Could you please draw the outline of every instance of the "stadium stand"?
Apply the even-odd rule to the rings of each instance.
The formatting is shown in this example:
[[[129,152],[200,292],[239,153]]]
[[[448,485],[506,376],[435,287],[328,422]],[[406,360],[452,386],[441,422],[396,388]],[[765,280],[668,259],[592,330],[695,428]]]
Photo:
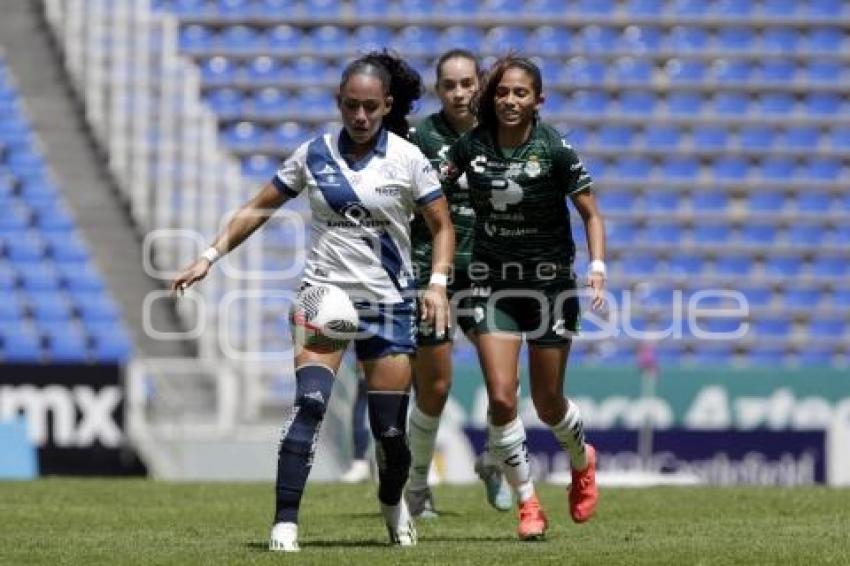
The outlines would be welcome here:
[[[61,188],[54,184],[4,57],[0,53],[0,211],[0,288],[5,296],[0,311],[0,363],[126,363],[132,352],[132,344],[118,308],[110,296],[92,261],[86,244],[81,237],[74,218],[64,203]]]

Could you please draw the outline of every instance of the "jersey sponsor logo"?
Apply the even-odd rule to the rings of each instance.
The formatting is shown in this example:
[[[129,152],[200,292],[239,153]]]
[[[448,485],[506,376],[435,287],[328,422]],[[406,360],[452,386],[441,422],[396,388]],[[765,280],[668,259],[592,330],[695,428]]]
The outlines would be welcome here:
[[[339,211],[344,217],[352,222],[359,224],[364,220],[371,218],[371,212],[362,204],[358,202],[349,202]]]
[[[493,208],[498,211],[506,211],[508,206],[516,204],[522,201],[524,192],[521,186],[511,179],[495,179],[491,181],[492,190],[490,199]]]
[[[490,237],[518,237],[536,234],[540,231],[535,227],[515,228],[510,228],[500,227],[494,224],[485,221],[484,228],[485,233]]]
[[[507,171],[505,174],[508,179],[514,179],[518,177],[522,174],[523,167],[522,163],[516,162],[512,162],[509,166]]]
[[[485,172],[488,161],[486,155],[476,155],[470,163],[474,172],[480,174]]]
[[[537,156],[531,155],[525,165],[525,172],[528,177],[534,178],[540,175],[542,171],[541,165],[538,160]]]
[[[376,187],[375,191],[379,196],[396,197],[400,195],[400,187]]]

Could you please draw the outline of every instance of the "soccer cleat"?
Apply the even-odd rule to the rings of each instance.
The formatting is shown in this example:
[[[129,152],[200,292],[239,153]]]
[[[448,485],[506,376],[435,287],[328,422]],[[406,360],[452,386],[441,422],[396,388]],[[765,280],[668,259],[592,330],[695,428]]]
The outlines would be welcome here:
[[[340,481],[344,483],[360,483],[368,481],[371,476],[370,463],[366,460],[360,459],[356,459],[351,462],[350,467],[344,472],[340,478]]]
[[[596,467],[596,451],[592,445],[586,443],[587,465],[584,470],[572,470],[572,483],[570,487],[568,497],[571,517],[575,523],[582,523],[590,519],[594,514],[598,499],[598,490],[595,477]]]
[[[270,537],[269,546],[269,551],[292,552],[299,552],[300,548],[297,541],[297,524],[288,522],[280,522],[273,526]]]
[[[519,502],[519,518],[518,535],[521,540],[526,541],[543,539],[548,525],[548,521],[536,494],[524,502]]]
[[[391,545],[404,547],[415,546],[417,543],[417,531],[409,513],[405,500],[402,498],[397,505],[390,505],[380,504],[381,510],[384,517]]]
[[[405,498],[411,515],[415,518],[430,519],[437,518],[439,515],[434,506],[433,497],[430,487],[426,487],[421,489],[417,489],[409,488],[405,490]]]
[[[507,511],[511,509],[512,505],[512,496],[511,489],[498,466],[486,462],[483,454],[476,459],[475,466],[475,471],[484,484],[488,503],[494,508],[500,511]]]

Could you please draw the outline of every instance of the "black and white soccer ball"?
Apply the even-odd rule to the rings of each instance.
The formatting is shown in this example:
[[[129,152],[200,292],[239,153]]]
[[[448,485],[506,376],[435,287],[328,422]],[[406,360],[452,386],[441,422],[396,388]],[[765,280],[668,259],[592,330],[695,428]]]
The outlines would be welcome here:
[[[298,342],[305,345],[334,348],[341,348],[353,337],[357,330],[359,319],[357,312],[348,295],[338,287],[330,284],[309,285],[299,291],[291,315],[293,331]]]

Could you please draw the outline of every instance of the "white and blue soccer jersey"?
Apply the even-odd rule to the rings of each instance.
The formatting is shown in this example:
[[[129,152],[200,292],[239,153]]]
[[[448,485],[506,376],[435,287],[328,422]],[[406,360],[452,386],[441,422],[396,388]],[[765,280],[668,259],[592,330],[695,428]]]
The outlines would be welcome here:
[[[417,147],[393,133],[382,130],[374,150],[356,163],[348,163],[339,149],[352,141],[343,129],[339,134],[325,134],[301,145],[283,164],[271,182],[286,196],[295,198],[306,189],[312,213],[311,237],[303,281],[308,284],[330,283],[336,285],[355,297],[380,303],[398,304],[407,298],[413,285],[411,262],[410,219],[416,207],[426,205],[442,196],[440,182],[430,163]]]

